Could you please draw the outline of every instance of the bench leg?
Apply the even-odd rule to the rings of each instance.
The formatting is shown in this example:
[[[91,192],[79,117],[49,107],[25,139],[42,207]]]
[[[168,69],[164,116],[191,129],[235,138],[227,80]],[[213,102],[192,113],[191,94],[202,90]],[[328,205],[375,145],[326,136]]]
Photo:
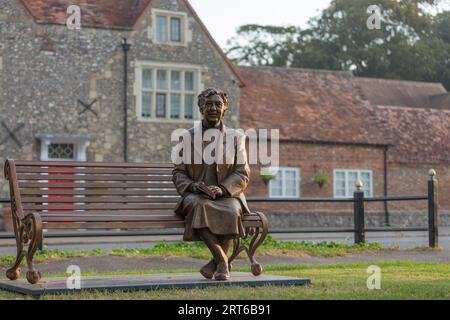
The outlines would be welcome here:
[[[16,216],[15,214],[12,214],[15,236],[16,240],[17,254],[15,262],[12,268],[8,269],[6,273],[7,278],[11,280],[16,280],[20,277],[21,273],[20,265],[22,261],[26,254],[26,251],[23,250],[24,245],[23,238],[23,226],[20,220]]]
[[[261,220],[261,226],[257,227],[246,228],[246,233],[243,239],[245,239],[249,236],[252,236],[250,243],[248,247],[241,244],[241,239],[239,238],[234,239],[234,247],[233,252],[229,260],[230,264],[241,252],[245,251],[250,261],[251,265],[251,270],[253,275],[258,276],[262,274],[263,270],[263,266],[259,263],[257,261],[254,256],[258,247],[262,244],[267,236],[268,232],[268,223],[267,219],[264,214],[260,212],[255,212],[260,216]]]
[[[6,276],[11,280],[17,280],[20,276],[20,265],[24,257],[26,257],[28,269],[26,276],[29,283],[34,284],[40,280],[41,276],[40,272],[33,267],[33,259],[36,251],[39,245],[42,241],[42,222],[39,214],[35,213],[28,214],[21,220],[15,217],[14,220],[14,225],[17,248],[17,257],[14,266],[7,271]],[[28,250],[24,250],[24,245],[28,244]]]

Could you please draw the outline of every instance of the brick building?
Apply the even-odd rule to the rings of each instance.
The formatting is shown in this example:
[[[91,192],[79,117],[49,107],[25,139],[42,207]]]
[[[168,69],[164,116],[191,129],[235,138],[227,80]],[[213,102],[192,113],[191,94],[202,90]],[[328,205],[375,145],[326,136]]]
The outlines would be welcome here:
[[[218,86],[230,94],[231,107],[226,120],[231,127],[276,128],[282,123],[281,159],[285,178],[265,185],[259,176],[259,168],[254,168],[249,195],[273,195],[316,196],[345,196],[352,192],[351,186],[356,178],[363,179],[368,193],[375,195],[402,193],[424,193],[429,166],[437,168],[441,185],[441,201],[444,211],[448,209],[449,177],[449,95],[440,85],[354,78],[350,73],[273,69],[237,68],[227,58],[186,0],[101,0],[88,2],[83,0],[0,0],[0,123],[0,164],[7,158],[45,160],[112,161],[170,161],[170,134],[174,129],[190,127],[198,115],[195,96],[206,86]],[[342,225],[349,223],[349,207],[285,205],[281,208],[264,207],[271,214],[273,226]],[[388,207],[392,223],[422,223],[422,208],[415,214],[403,207]],[[65,25],[68,18],[67,7],[77,4],[81,9],[81,30],[71,30]],[[371,208],[370,223],[381,224],[386,213],[382,205]],[[312,180],[315,174],[324,171],[330,176],[331,180],[320,189]],[[8,196],[8,187],[2,177],[0,190],[2,198]],[[127,51],[123,41],[124,37],[132,47]],[[289,219],[277,219],[279,212]]]
[[[365,194],[371,196],[394,195],[415,195],[426,194],[429,168],[435,168],[438,173],[442,224],[449,225],[450,197],[450,95],[441,84],[361,78],[355,77],[350,73],[343,72],[294,69],[241,67],[240,71],[245,85],[241,94],[241,126],[246,129],[255,128],[280,128],[280,172],[276,180],[266,184],[259,176],[261,168],[253,167],[250,194],[261,196],[292,197],[352,197],[357,179],[363,180]],[[344,204],[320,204],[265,203],[260,205],[252,204],[258,209],[272,213],[272,227],[314,227],[352,225],[352,206]],[[367,204],[367,225],[381,226],[387,222],[394,226],[410,226],[427,225],[427,208],[425,202],[391,202],[385,207],[383,202]],[[313,180],[318,173],[325,173],[330,180],[321,187]]]

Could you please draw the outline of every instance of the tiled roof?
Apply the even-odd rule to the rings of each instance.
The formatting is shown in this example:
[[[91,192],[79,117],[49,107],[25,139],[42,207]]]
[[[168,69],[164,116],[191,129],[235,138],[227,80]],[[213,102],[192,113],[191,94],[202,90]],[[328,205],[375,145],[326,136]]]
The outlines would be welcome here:
[[[82,22],[82,26],[110,29],[114,28],[125,29],[131,29],[145,10],[152,0],[21,0],[37,23],[46,24],[58,24],[65,25],[68,17],[67,8],[71,5],[77,5],[81,8]],[[221,48],[211,35],[191,5],[188,0],[183,0],[183,2],[190,11],[201,27],[206,35],[217,50],[233,73],[239,79],[239,86],[244,85],[235,66],[227,57]]]
[[[432,107],[437,108],[446,109],[450,110],[450,93],[447,92],[447,93],[435,95],[430,96],[430,102]]]
[[[368,102],[361,98],[361,79],[343,72],[272,68],[257,68],[241,67],[240,70],[246,84],[242,91],[240,105],[241,124],[245,129],[254,128],[280,128],[280,138],[295,141],[318,141],[348,143],[381,144],[389,144],[388,161],[403,163],[450,163],[450,111],[416,105],[409,107],[383,106]],[[392,84],[391,92],[400,92],[402,88],[414,86],[414,82],[386,81]],[[416,83],[422,90],[422,96],[426,92],[425,88],[429,88],[432,93],[444,90],[442,86],[434,84]],[[375,87],[370,90],[376,97],[382,97],[382,92],[376,92]],[[368,87],[369,81],[362,80]],[[374,79],[378,83],[385,81]]]
[[[246,129],[253,128],[280,128],[280,139],[335,142],[346,143],[381,144],[388,143],[378,125],[375,114],[370,106],[359,97],[355,79],[350,73],[344,72],[320,71],[297,69],[240,67],[241,75],[246,85],[241,91],[240,110],[241,125]]]
[[[430,98],[435,95],[439,96],[448,93],[441,83],[433,83],[406,81],[371,78],[356,78],[360,88],[360,93],[361,97],[368,100],[372,105],[395,106],[402,106],[424,108],[424,107],[437,108],[446,108],[450,109],[450,105],[446,105],[444,101]]]
[[[450,111],[425,108],[407,108],[395,107],[377,106],[373,108],[377,115],[378,121],[382,126],[386,128],[386,133],[394,143],[388,153],[390,161],[405,163],[450,163]]]
[[[70,5],[77,5],[81,8],[83,25],[93,27],[97,27],[110,28],[114,27],[121,28],[131,28],[144,10],[152,0],[21,0],[34,18],[37,23],[54,24],[65,24],[68,16],[67,9]]]

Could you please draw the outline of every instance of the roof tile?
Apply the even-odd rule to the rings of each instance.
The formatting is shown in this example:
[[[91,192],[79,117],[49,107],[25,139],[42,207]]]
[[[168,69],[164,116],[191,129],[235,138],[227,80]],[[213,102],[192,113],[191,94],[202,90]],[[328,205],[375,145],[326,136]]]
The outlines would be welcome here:
[[[82,22],[85,26],[108,28],[114,27],[121,28],[131,28],[144,10],[152,0],[97,0],[93,1],[85,0],[21,0],[38,23],[53,24],[66,24],[67,16],[67,8],[71,5],[77,5],[81,8],[82,16]]]

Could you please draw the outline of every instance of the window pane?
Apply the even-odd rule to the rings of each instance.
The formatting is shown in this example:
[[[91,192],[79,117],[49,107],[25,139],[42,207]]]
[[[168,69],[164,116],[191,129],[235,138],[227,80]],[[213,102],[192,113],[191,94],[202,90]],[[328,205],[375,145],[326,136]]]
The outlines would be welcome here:
[[[274,186],[272,187],[271,188],[271,196],[276,197],[281,197],[282,195],[282,189],[277,187],[278,186]]]
[[[341,171],[336,171],[335,174],[335,180],[340,180],[345,181],[345,173]]]
[[[152,93],[146,92],[145,91],[142,95],[142,117],[146,117],[147,118],[151,117],[152,95]]]
[[[156,117],[161,118],[165,118],[166,116],[166,94],[164,94],[158,93],[156,96],[157,99],[156,104]]]
[[[275,197],[279,197],[283,196],[282,189],[282,172],[278,170],[277,177],[269,182],[270,186],[270,192],[271,196]]]
[[[366,197],[367,196],[372,196],[370,188],[371,184],[370,174],[367,172],[362,172],[361,175],[361,181],[363,182],[363,186],[362,190],[364,191]]]
[[[362,181],[364,185],[370,185],[370,174],[366,172],[362,172],[364,173],[361,173],[361,181]]]
[[[180,42],[181,40],[181,19],[179,18],[171,18],[171,41],[176,42]]]
[[[170,115],[172,119],[173,118],[178,119],[180,116],[180,97],[182,97],[178,94],[172,94],[171,97],[171,111]]]
[[[143,81],[142,81],[144,90],[145,89],[151,89],[152,87],[152,70],[150,69],[144,69],[143,72],[142,77],[143,75]]]
[[[295,187],[293,188],[286,188],[286,192],[285,196],[290,197],[296,197],[297,195],[296,189]]]
[[[74,144],[54,143],[52,143],[48,145],[48,158],[51,159],[74,159]]]
[[[157,88],[165,90],[167,88],[166,77],[167,73],[166,70],[158,70],[157,73]]]
[[[286,170],[285,174],[286,180],[291,180],[295,182],[296,178],[296,172],[293,170]]]
[[[286,188],[291,189],[292,189],[296,190],[297,188],[297,182],[294,178],[294,180],[290,179],[286,179],[285,183],[286,187]]]
[[[372,195],[370,189],[370,185],[364,185],[362,189],[362,190],[364,193],[365,197],[371,197]]]
[[[335,176],[334,180],[335,190],[336,194],[334,195],[340,197],[345,197],[346,195],[346,189],[345,176],[345,172],[339,171],[337,172],[335,172]]]
[[[341,197],[345,197],[346,195],[345,188],[336,188],[336,192],[335,196]]]
[[[157,23],[156,27],[157,41],[160,42],[166,42],[167,40],[167,18],[164,16],[157,16]]]
[[[188,91],[194,91],[194,72],[185,72],[185,90]]]
[[[347,182],[348,190],[348,196],[354,195],[353,194],[353,193],[356,189],[356,183],[358,179],[358,173],[356,172],[348,172],[348,184]]]
[[[171,74],[171,89],[174,90],[181,90],[181,75],[180,71],[172,71]]]
[[[194,109],[194,95],[185,95],[185,104],[184,113],[185,119],[193,119],[194,113],[193,115]]]

